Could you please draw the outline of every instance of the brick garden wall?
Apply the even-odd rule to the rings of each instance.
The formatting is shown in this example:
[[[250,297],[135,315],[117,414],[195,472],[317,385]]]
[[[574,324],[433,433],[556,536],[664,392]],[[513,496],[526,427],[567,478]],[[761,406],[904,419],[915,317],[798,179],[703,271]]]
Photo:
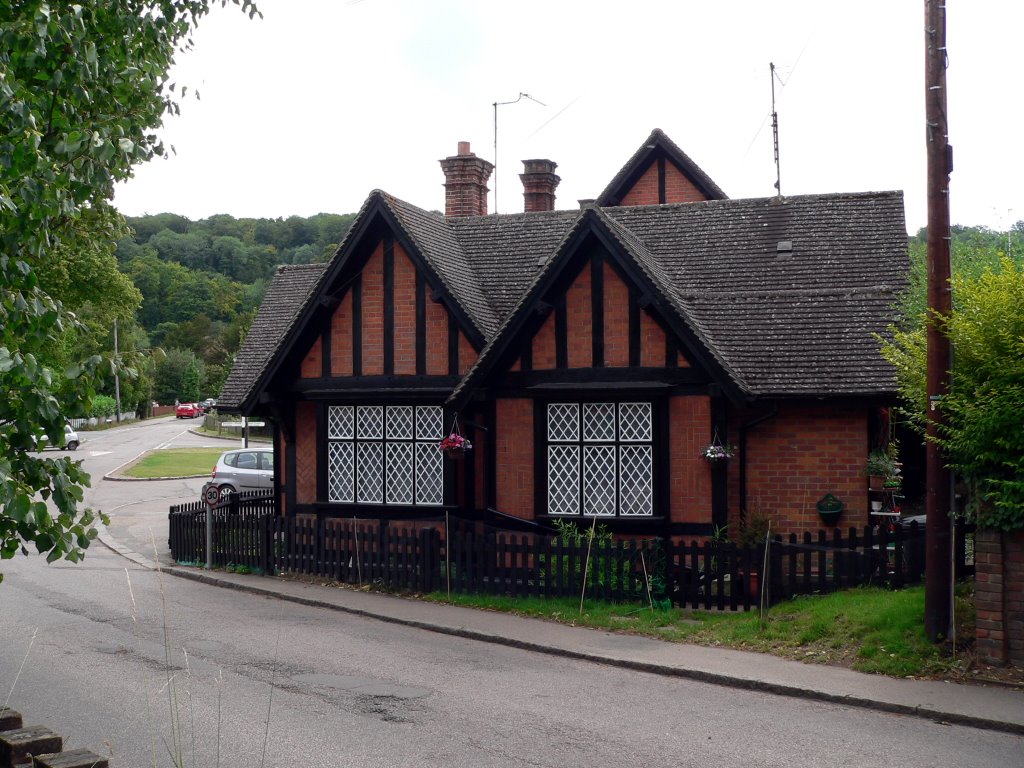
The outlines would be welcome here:
[[[999,666],[1010,665],[1024,667],[1024,531],[1004,533],[988,529],[977,531],[975,542],[975,597],[976,619],[976,652],[983,662]]]

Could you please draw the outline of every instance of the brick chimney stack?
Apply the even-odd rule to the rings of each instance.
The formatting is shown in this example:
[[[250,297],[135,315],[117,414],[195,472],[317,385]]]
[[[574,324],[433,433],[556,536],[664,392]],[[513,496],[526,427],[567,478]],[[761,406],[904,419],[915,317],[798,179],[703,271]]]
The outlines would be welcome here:
[[[487,199],[488,191],[487,182],[494,168],[493,164],[478,157],[470,151],[470,143],[466,141],[459,141],[457,155],[448,157],[440,161],[445,177],[445,216],[450,217],[483,216],[487,214]]]
[[[550,211],[555,209],[555,191],[561,179],[554,172],[557,167],[557,163],[546,159],[523,160],[525,172],[519,175],[524,187],[524,212],[531,212]]]

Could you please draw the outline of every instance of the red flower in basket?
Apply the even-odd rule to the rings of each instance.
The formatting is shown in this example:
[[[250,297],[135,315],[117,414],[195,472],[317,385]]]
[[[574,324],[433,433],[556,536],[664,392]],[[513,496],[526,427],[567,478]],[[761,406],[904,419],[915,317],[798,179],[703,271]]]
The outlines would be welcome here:
[[[460,457],[467,452],[472,450],[472,443],[466,438],[460,434],[453,433],[442,439],[438,444],[438,447],[446,456],[454,458]]]

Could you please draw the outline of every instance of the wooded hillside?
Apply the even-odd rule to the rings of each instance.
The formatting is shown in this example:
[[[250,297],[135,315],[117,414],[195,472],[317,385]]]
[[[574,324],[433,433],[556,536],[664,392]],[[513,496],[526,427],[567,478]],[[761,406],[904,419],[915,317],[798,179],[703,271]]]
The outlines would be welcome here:
[[[355,216],[323,213],[307,218],[292,216],[285,219],[237,219],[225,213],[195,222],[174,213],[126,218],[132,234],[119,240],[115,252],[120,271],[129,277],[142,298],[134,322],[122,329],[122,351],[143,352],[145,376],[125,404],[130,407],[153,400],[164,403],[217,397],[234,355],[259,305],[268,282],[278,265],[323,262],[332,256]]]

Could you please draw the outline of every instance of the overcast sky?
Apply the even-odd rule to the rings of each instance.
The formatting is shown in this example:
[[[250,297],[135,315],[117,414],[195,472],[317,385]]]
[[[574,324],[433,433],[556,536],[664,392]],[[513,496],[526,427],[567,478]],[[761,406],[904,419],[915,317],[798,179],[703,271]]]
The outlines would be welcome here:
[[[921,0],[801,0],[691,2],[687,0],[257,0],[264,17],[251,21],[234,7],[214,9],[198,28],[194,50],[180,55],[173,79],[190,88],[179,117],[168,119],[161,135],[177,154],[148,164],[116,191],[116,205],[128,216],[171,211],[194,219],[225,212],[242,218],[355,212],[374,187],[427,209],[443,209],[443,176],[437,162],[468,140],[475,154],[495,162],[493,102],[522,100],[498,107],[497,169],[490,182],[501,214],[522,211],[521,159],[547,158],[559,163],[558,208],[575,208],[579,198],[595,198],[655,126],[665,131],[731,198],[773,195],[770,62],[776,63],[782,194],[903,189],[910,233],[925,225],[924,4]],[[950,140],[955,149],[950,201],[952,223],[1005,228],[1024,216],[1020,31],[1024,28],[1024,3],[1019,0],[950,0],[948,23]]]

